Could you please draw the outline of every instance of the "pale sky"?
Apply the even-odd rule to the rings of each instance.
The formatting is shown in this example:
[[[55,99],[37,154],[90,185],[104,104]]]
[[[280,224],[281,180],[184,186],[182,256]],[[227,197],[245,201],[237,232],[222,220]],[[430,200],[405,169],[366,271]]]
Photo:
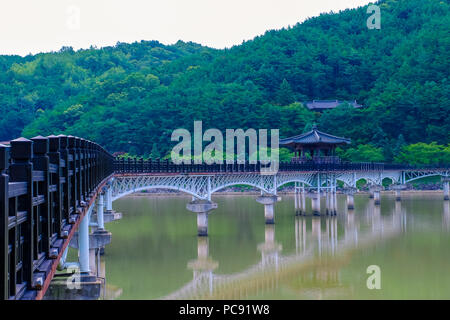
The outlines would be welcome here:
[[[0,54],[14,54],[25,55],[29,53],[56,51],[63,46],[71,46],[75,49],[88,48],[92,45],[99,47],[114,45],[118,42],[131,42],[143,40],[157,40],[165,44],[173,44],[179,40],[195,42],[215,48],[231,47],[262,34],[267,30],[287,27],[324,12],[334,11],[361,6],[373,1],[359,0],[157,0],[2,0],[0,4]]]

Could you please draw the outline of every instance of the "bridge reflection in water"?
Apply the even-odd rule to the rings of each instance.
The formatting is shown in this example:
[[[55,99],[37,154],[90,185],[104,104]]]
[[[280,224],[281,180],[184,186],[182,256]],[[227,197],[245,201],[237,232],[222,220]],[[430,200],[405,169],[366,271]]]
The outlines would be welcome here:
[[[187,261],[186,268],[192,272],[192,280],[177,290],[159,299],[251,299],[268,295],[282,288],[293,296],[311,299],[321,299],[351,296],[354,288],[341,279],[342,269],[349,264],[354,253],[361,249],[368,248],[406,233],[414,223],[414,215],[408,215],[404,203],[396,201],[386,201],[388,212],[384,207],[382,215],[380,206],[375,205],[373,199],[366,202],[357,211],[347,209],[345,205],[340,208],[337,216],[296,216],[292,218],[295,245],[287,253],[283,253],[283,245],[275,240],[277,225],[267,224],[264,229],[264,242],[259,243],[254,250],[259,252],[260,261],[242,271],[229,274],[216,273],[221,263],[214,258],[214,252],[210,251],[210,237],[197,237],[197,256]],[[109,299],[121,298],[122,289],[107,282],[106,259],[98,257],[92,265],[99,278],[103,278],[100,295],[92,298]],[[444,202],[442,213],[442,230],[450,232],[450,202]]]
[[[219,264],[209,252],[208,239],[203,237],[198,238],[198,258],[189,262],[187,266],[193,271],[193,279],[181,288],[161,299],[243,299],[263,295],[283,285],[299,294],[302,293],[308,297],[313,299],[325,297],[329,294],[334,295],[341,291],[348,291],[352,289],[343,285],[340,280],[339,273],[341,267],[347,264],[354,250],[363,248],[396,236],[406,231],[408,217],[400,202],[396,202],[391,214],[381,217],[380,206],[375,206],[372,199],[363,211],[358,213],[363,221],[356,220],[354,210],[347,210],[344,214],[337,216],[323,216],[319,217],[295,216],[295,253],[284,255],[282,245],[276,242],[275,237],[276,225],[265,225],[265,241],[256,247],[261,256],[260,262],[243,271],[226,275],[213,273]],[[360,229],[360,223],[371,225],[366,229]],[[448,207],[444,214],[444,220],[449,218]],[[340,227],[344,230],[338,230],[338,221]],[[292,282],[293,277],[297,280]]]

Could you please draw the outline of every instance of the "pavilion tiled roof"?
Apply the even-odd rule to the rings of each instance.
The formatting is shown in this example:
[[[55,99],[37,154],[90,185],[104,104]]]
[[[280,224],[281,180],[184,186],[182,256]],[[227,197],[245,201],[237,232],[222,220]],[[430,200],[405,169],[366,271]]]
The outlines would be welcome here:
[[[306,107],[311,110],[318,110],[333,109],[342,104],[347,103],[348,103],[355,108],[361,108],[362,106],[357,103],[356,100],[352,102],[343,101],[335,100],[314,100],[312,101],[306,102]]]
[[[351,140],[346,138],[334,136],[320,131],[314,126],[311,131],[295,136],[283,139],[280,139],[280,145],[284,146],[294,144],[332,144],[336,145],[343,144],[350,144]]]

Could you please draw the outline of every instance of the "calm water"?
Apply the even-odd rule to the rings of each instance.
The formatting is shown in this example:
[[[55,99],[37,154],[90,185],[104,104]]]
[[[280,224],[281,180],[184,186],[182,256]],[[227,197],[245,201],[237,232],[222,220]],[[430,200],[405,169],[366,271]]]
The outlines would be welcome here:
[[[338,217],[295,217],[294,196],[284,195],[275,208],[276,225],[267,227],[264,222],[263,206],[255,201],[255,196],[217,196],[212,198],[220,207],[209,216],[209,239],[196,237],[196,215],[184,209],[190,197],[128,197],[114,202],[114,209],[123,213],[123,219],[106,225],[114,236],[102,259],[106,274],[107,296],[119,299],[300,299],[391,299],[450,298],[450,217],[449,202],[444,202],[441,195],[406,195],[401,203],[396,203],[393,197],[383,194],[381,207],[377,207],[364,195],[355,195],[355,211],[347,213],[344,196],[338,195]],[[375,264],[381,268],[381,290],[369,290],[366,285],[367,277],[366,268]]]

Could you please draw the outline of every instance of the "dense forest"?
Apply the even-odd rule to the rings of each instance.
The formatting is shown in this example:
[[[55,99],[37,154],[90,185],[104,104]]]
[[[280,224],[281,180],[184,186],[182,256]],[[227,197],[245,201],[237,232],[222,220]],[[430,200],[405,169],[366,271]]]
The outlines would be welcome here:
[[[180,42],[168,46],[155,41],[143,41],[131,44],[119,43],[113,47],[97,48],[75,51],[67,46],[59,51],[25,56],[0,56],[0,141],[18,137],[66,133],[96,141],[112,152],[120,151],[147,157],[165,157],[174,145],[170,138],[172,131],[178,128],[192,129],[194,120],[202,120],[204,128],[217,128],[225,132],[225,128],[280,128],[281,138],[303,132],[316,122],[320,130],[352,139],[352,145],[339,151],[344,158],[356,161],[397,161],[415,163],[450,162],[450,4],[448,0],[385,0],[377,2],[381,9],[381,30],[368,30],[366,23],[369,16],[365,7],[320,15],[286,29],[269,31],[254,39],[228,49],[216,50],[193,43]],[[344,104],[335,109],[320,113],[309,111],[302,103],[311,99],[356,100],[365,107],[358,110]]]

